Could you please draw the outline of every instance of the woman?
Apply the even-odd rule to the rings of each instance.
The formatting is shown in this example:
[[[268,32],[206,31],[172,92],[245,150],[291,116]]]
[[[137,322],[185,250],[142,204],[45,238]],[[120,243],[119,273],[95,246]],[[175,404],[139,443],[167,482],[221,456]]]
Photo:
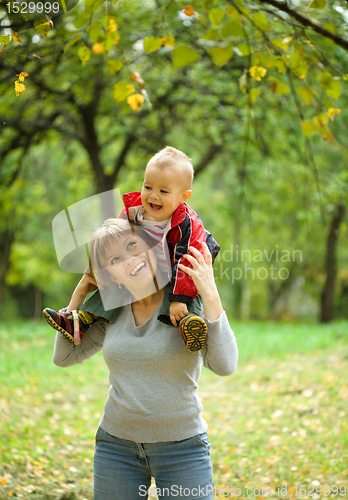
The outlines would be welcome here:
[[[207,345],[199,352],[188,352],[176,327],[159,322],[156,314],[161,306],[166,291],[153,285],[157,267],[156,257],[147,242],[132,230],[128,222],[110,218],[94,235],[90,249],[91,261],[96,280],[89,274],[84,275],[74,292],[67,310],[77,309],[83,302],[88,293],[101,283],[105,289],[108,279],[116,285],[116,290],[126,288],[133,300],[121,307],[114,322],[109,325],[95,323],[82,338],[80,345],[73,345],[57,332],[54,356],[55,364],[64,367],[83,362],[101,350],[110,371],[109,380],[111,384],[103,415],[97,432],[94,462],[94,500],[133,500],[148,497],[151,477],[155,478],[159,498],[213,499],[213,475],[209,441],[206,433],[207,425],[200,414],[202,407],[197,392],[197,382],[203,364],[218,375],[229,375],[235,370],[237,363],[237,346],[220,301],[213,274],[210,254],[205,244],[203,249],[204,257],[194,248],[190,248],[191,255],[186,256],[193,269],[181,265],[181,269],[191,276],[202,298],[208,327]]]

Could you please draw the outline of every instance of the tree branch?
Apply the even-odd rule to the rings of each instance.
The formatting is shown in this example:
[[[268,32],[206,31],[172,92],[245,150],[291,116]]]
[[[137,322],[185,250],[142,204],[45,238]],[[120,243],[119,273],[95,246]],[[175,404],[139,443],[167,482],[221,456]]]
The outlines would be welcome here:
[[[124,163],[127,154],[133,143],[136,139],[138,137],[132,133],[128,134],[128,135],[121,152],[120,153],[116,161],[114,169],[112,173],[107,177],[109,177],[110,185],[112,185],[113,186],[115,182],[119,172]]]
[[[296,11],[290,8],[286,3],[275,0],[258,0],[263,4],[267,4],[271,5],[277,9],[281,11],[286,13],[296,20],[301,24],[306,27],[310,28],[317,33],[332,40],[337,45],[348,51],[348,41],[336,35],[316,24],[309,19],[303,16]]]
[[[195,177],[209,164],[216,155],[217,153],[221,151],[221,146],[215,144],[211,144],[210,148],[206,154],[197,165],[195,168]]]

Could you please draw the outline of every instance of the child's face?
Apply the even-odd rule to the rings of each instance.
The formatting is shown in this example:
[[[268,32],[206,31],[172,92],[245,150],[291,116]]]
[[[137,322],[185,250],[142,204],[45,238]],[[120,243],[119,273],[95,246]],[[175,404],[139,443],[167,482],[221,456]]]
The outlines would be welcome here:
[[[161,169],[153,165],[149,165],[146,169],[141,195],[142,203],[149,217],[148,220],[159,221],[165,220],[172,216],[179,204],[187,201],[191,194],[190,190],[185,189],[185,180],[183,174],[179,168],[174,167],[170,169]]]

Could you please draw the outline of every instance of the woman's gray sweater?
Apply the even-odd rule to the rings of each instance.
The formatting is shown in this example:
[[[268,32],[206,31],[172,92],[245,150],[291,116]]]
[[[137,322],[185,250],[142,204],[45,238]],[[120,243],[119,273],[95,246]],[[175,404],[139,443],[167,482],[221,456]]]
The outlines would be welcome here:
[[[73,345],[59,333],[57,333],[53,358],[54,363],[62,368],[83,362],[102,350],[105,361],[110,371],[109,380],[111,385],[100,424],[101,428],[113,436],[141,443],[147,443],[182,440],[206,431],[208,425],[199,413],[203,410],[197,391],[202,364],[218,375],[225,376],[233,373],[237,365],[238,352],[235,338],[224,312],[214,323],[207,321],[208,331],[206,346],[199,352],[189,352],[184,344],[177,327],[166,325],[157,320],[157,312],[141,326],[136,326],[130,304],[121,309],[114,323],[109,325],[95,324],[91,326],[78,346]]]

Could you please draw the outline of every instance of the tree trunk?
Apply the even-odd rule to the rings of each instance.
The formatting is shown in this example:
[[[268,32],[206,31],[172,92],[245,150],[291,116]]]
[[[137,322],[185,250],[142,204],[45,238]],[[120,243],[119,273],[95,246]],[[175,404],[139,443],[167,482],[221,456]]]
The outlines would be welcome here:
[[[40,289],[36,287],[35,290],[35,302],[33,319],[37,321],[40,317],[41,319],[42,307],[42,293]]]
[[[327,242],[326,267],[326,281],[321,296],[321,309],[320,322],[325,323],[334,320],[334,294],[336,274],[336,250],[338,238],[339,228],[345,214],[345,207],[342,205],[337,205],[335,214],[332,220]]]
[[[9,267],[10,263],[10,257],[11,247],[14,240],[14,234],[10,230],[6,229],[6,230],[0,233],[0,306],[3,301],[4,297],[4,287],[5,277]]]

